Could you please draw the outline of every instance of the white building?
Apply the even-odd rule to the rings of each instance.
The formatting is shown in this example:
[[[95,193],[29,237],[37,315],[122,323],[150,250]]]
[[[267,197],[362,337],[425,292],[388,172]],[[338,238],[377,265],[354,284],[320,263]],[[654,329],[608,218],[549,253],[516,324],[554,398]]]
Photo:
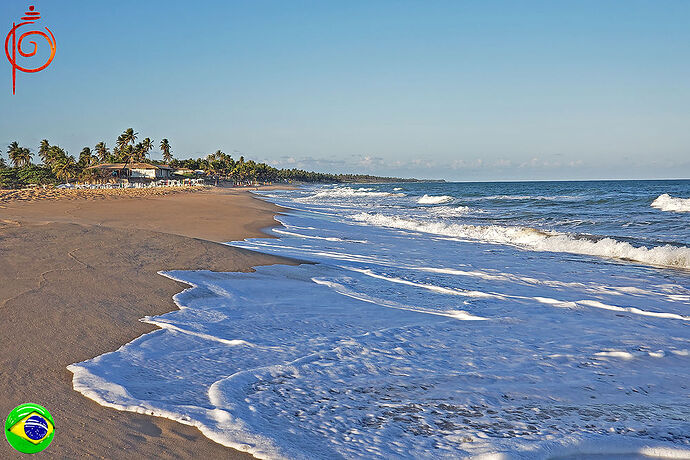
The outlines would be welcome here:
[[[157,179],[169,179],[172,175],[173,169],[165,165],[156,165],[145,163],[133,163],[127,166],[130,171],[130,178]]]
[[[157,165],[146,163],[106,163],[86,168],[92,170],[96,170],[109,175],[124,179],[142,179],[147,180],[169,179],[172,177],[173,169],[166,165]]]

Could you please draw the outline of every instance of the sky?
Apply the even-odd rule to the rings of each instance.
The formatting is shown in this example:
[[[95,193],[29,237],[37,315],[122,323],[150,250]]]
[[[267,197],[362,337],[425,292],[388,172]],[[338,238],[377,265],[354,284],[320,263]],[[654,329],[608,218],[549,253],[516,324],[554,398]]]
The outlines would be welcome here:
[[[104,140],[111,147],[121,131],[132,126],[142,138],[169,139],[176,158],[202,157],[217,150],[283,167],[452,180],[530,180],[690,178],[690,1],[490,1],[356,1],[183,1],[1,0],[0,9],[1,39],[31,4],[43,15],[37,26],[50,28],[57,42],[55,58],[48,68],[38,73],[17,73],[17,91],[12,95],[12,64],[0,53],[0,143],[6,160],[6,145],[15,140],[35,151],[43,137],[77,155],[82,148]],[[39,41],[39,53],[26,64],[46,59],[46,43]]]

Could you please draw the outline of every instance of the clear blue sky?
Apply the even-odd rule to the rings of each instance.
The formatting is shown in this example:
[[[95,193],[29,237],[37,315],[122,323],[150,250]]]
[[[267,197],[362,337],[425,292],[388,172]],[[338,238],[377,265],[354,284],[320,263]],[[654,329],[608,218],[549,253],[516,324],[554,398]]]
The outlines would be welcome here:
[[[11,96],[11,66],[0,53],[0,144],[4,147],[14,139],[35,150],[43,137],[75,154],[103,139],[109,146],[127,126],[157,142],[167,136],[177,157],[203,156],[218,149],[277,165],[336,172],[359,172],[461,180],[498,179],[690,178],[690,1],[337,1],[147,1],[1,0],[0,23],[6,30],[33,3],[57,39],[57,55],[48,69],[34,74],[17,73],[17,95]]]

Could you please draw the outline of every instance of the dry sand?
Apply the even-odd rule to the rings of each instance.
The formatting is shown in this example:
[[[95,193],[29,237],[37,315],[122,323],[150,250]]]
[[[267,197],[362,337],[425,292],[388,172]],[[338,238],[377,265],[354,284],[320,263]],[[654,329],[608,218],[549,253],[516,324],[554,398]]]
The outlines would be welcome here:
[[[43,200],[28,202],[7,200],[0,209],[0,415],[3,419],[14,406],[26,402],[35,402],[48,408],[55,420],[56,434],[51,445],[36,457],[42,458],[252,458],[246,454],[222,446],[207,439],[195,428],[164,419],[105,408],[72,390],[72,374],[64,367],[115,349],[155,327],[138,321],[142,316],[160,314],[176,309],[171,297],[186,286],[156,274],[160,270],[185,269],[207,269],[219,271],[246,271],[257,265],[296,262],[290,260],[229,247],[216,243],[262,235],[260,229],[276,224],[272,217],[281,209],[252,197],[245,191],[215,189],[192,193],[176,193],[143,197],[109,196],[102,200],[72,199]],[[0,443],[0,458],[22,458],[3,439]]]
[[[83,200],[106,199],[116,197],[142,197],[159,196],[189,192],[196,192],[200,188],[196,186],[143,188],[119,189],[60,189],[53,187],[41,187],[37,186],[23,189],[0,189],[0,208],[4,207],[3,204],[7,202],[24,201],[53,200]]]

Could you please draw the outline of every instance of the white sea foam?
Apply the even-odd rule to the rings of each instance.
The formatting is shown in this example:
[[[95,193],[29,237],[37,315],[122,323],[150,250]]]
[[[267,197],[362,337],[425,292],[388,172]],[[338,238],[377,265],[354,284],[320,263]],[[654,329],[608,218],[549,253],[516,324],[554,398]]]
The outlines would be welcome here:
[[[81,363],[66,366],[68,370],[73,373],[72,385],[74,390],[103,406],[118,410],[143,414],[169,419],[198,428],[206,437],[224,446],[250,453],[258,458],[269,459],[285,459],[269,437],[251,432],[246,429],[242,420],[232,416],[223,410],[188,407],[182,411],[162,409],[158,406],[136,398],[131,395],[124,386],[113,383],[91,372]],[[96,364],[100,357],[90,361]]]
[[[610,350],[608,351],[604,351],[595,353],[596,356],[603,357],[610,357],[623,359],[628,360],[633,359],[634,355],[626,351]]]
[[[317,284],[326,286],[338,293],[347,297],[388,308],[439,316],[444,316],[462,320],[486,320],[487,318],[472,315],[464,311],[458,310],[451,310],[437,311],[424,309],[387,300],[373,297],[363,293],[354,291],[339,283],[329,280],[314,277],[312,281]]]
[[[605,335],[605,329],[619,324],[615,315],[585,318],[561,308],[534,310],[529,303],[507,303],[505,311],[517,317],[486,321],[473,310],[430,309],[398,303],[370,294],[369,281],[382,293],[388,292],[391,281],[403,289],[425,287],[391,276],[379,277],[372,269],[354,269],[344,276],[341,270],[317,265],[257,267],[256,273],[173,272],[165,275],[193,286],[174,297],[183,309],[154,319],[166,329],[147,334],[111,353],[69,367],[75,390],[105,406],[168,418],[199,428],[209,439],[263,458],[476,458],[490,454],[498,458],[550,458],[554,456],[607,451],[618,441],[632,453],[644,446],[651,449],[676,448],[688,439],[684,424],[689,412],[677,387],[683,378],[688,352],[667,341],[659,344],[659,330],[624,321],[614,334]],[[684,332],[679,324],[662,325],[673,336]],[[543,296],[539,302],[559,307],[561,301]],[[477,299],[485,309],[492,308],[491,299]],[[437,293],[456,295],[457,286]],[[352,276],[363,276],[352,290]],[[674,373],[652,380],[666,369]],[[632,365],[646,358],[645,366]],[[234,340],[257,345],[248,347]]]
[[[645,286],[645,289],[633,286],[615,286],[592,282],[585,283],[577,281],[564,281],[523,276],[517,273],[507,273],[494,270],[462,270],[455,268],[415,266],[399,267],[401,268],[435,273],[477,278],[489,281],[498,281],[550,287],[562,289],[575,290],[601,295],[626,296],[624,295],[641,296],[649,295],[674,302],[684,302],[690,304],[690,295],[683,294],[688,291],[680,285],[667,285]]]
[[[678,447],[664,447],[650,446],[647,440],[618,439],[615,435],[608,438],[594,439],[583,442],[573,442],[572,445],[556,446],[529,456],[529,458],[548,460],[650,460],[654,459],[661,460],[685,460],[690,459],[690,449]],[[506,460],[502,456],[499,460]]]
[[[349,187],[337,187],[333,188],[328,188],[318,191],[312,195],[297,199],[301,201],[312,201],[315,199],[326,199],[351,198],[374,197],[404,196],[404,193],[394,193],[379,191],[374,191],[370,188],[362,188],[356,189]]]
[[[685,321],[690,321],[690,316],[685,316],[673,313],[663,312],[648,311],[633,307],[620,307],[618,306],[605,304],[599,301],[591,300],[582,300],[577,303],[587,306],[609,310],[625,312],[639,315],[659,318],[674,319]]]
[[[392,283],[403,284],[429,290],[440,294],[457,295],[468,297],[495,298],[502,298],[502,296],[487,293],[487,292],[474,291],[467,289],[459,289],[440,286],[433,284],[420,283],[390,276],[381,275],[370,270],[351,267],[340,267],[342,268],[356,272],[379,279],[388,281]]]
[[[284,235],[292,236],[300,238],[309,239],[315,239],[334,242],[345,242],[368,243],[364,240],[347,239],[335,237],[324,237],[311,235],[307,235],[288,231],[277,228],[272,230],[274,233]]]
[[[425,194],[417,200],[417,203],[422,204],[439,204],[449,202],[455,199],[451,196],[444,195],[440,196],[429,195]]]
[[[690,212],[690,198],[679,198],[673,197],[667,194],[662,194],[655,199],[652,203],[651,206],[660,210],[670,212],[676,212],[680,213],[685,212]]]
[[[435,207],[427,208],[429,213],[441,217],[458,217],[466,215],[472,212],[481,212],[481,211],[465,206],[444,206],[442,207]]]
[[[163,327],[112,352],[72,366],[74,388],[105,406],[169,418],[198,427],[206,437],[264,458],[506,458],[527,459],[638,458],[642,455],[688,458],[690,409],[681,388],[689,380],[690,340],[687,336],[690,289],[688,271],[656,270],[636,264],[607,264],[554,251],[600,253],[610,246],[621,249],[621,241],[581,239],[571,235],[508,225],[473,213],[467,219],[497,222],[498,226],[452,225],[437,218],[457,204],[408,208],[426,189],[413,185],[414,196],[401,200],[359,195],[376,191],[344,186],[288,191],[275,200],[291,209],[279,217],[278,238],[259,238],[229,244],[233,246],[315,262],[296,266],[264,266],[251,273],[180,271],[161,274],[192,286],[173,297],[180,310],[143,320]],[[301,201],[295,199],[338,188],[351,188],[354,195]],[[352,221],[353,208],[369,210],[366,220]],[[554,208],[543,202],[533,211],[551,213]],[[568,188],[552,192],[541,187],[534,194],[554,195]],[[376,214],[400,213],[397,222]],[[482,203],[488,212],[505,203]],[[649,215],[647,201],[634,203]],[[686,241],[681,231],[669,240]],[[449,184],[448,195],[461,195]],[[512,189],[491,187],[491,193]],[[493,243],[534,250],[528,252]]]
[[[575,237],[571,235],[557,232],[546,232],[527,227],[481,226],[461,224],[450,224],[439,221],[423,221],[412,219],[387,216],[382,214],[359,213],[350,217],[357,221],[376,226],[395,228],[464,239],[468,239],[491,243],[512,245],[536,251],[562,252],[634,261],[649,265],[682,268],[690,268],[690,248],[667,245],[652,247],[636,247],[626,242],[618,241],[612,238],[605,238],[595,241]]]
[[[395,277],[386,276],[375,273],[371,270],[365,269],[360,269],[352,267],[340,267],[345,269],[361,273],[374,278],[380,279],[399,284],[403,284],[420,288],[443,294],[452,295],[481,298],[502,298],[502,296],[479,291],[444,287],[432,284],[429,284],[414,282]]]

